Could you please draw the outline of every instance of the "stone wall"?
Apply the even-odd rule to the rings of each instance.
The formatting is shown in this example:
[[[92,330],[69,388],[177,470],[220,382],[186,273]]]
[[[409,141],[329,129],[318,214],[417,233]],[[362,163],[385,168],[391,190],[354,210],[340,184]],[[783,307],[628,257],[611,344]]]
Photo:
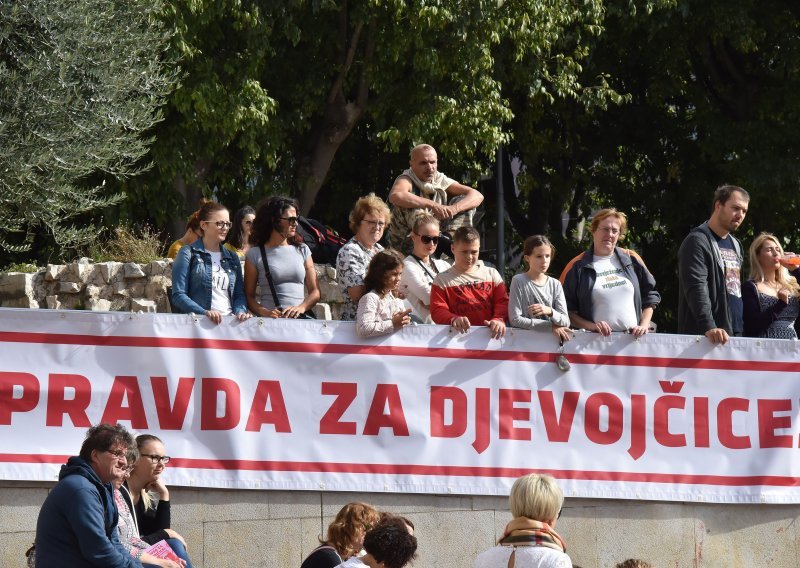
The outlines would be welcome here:
[[[114,262],[91,263],[86,257],[77,261],[65,265],[50,264],[34,273],[13,272],[0,274],[0,307],[64,309],[80,309],[100,311],[121,311],[169,313],[171,309],[166,293],[171,284],[172,261],[168,259],[158,260],[145,264]],[[341,313],[343,299],[337,283],[335,269],[327,265],[315,265],[322,298],[314,310],[319,319],[338,319]]]
[[[195,568],[298,567],[343,504],[355,500],[371,502],[381,509],[405,515],[415,523],[420,550],[412,568],[469,568],[477,554],[495,544],[510,518],[506,498],[446,495],[337,493],[312,491],[226,490],[174,487],[171,491],[173,528],[185,536]],[[566,539],[567,551],[575,564],[585,568],[612,568],[620,561],[633,557],[649,560],[655,568],[797,568],[800,538],[800,505],[744,505],[611,500],[567,499],[556,529]],[[24,551],[34,541],[37,513],[52,483],[0,482],[0,568],[24,567]]]

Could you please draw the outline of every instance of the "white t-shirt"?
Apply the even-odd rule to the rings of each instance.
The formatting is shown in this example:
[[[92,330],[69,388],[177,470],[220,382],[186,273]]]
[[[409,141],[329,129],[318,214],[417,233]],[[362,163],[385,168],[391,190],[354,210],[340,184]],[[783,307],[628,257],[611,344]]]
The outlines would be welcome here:
[[[364,567],[368,566],[357,557],[352,557],[334,568],[358,568]]]
[[[228,315],[232,314],[232,308],[228,291],[230,282],[228,273],[222,268],[221,263],[222,253],[208,251],[211,256],[212,266],[211,289],[212,289],[211,310],[215,310],[224,315]]]
[[[593,322],[606,321],[613,331],[625,331],[637,325],[638,321],[634,301],[634,284],[626,277],[618,258],[614,255],[605,257],[594,256],[593,264],[596,274],[595,284],[592,292]]]
[[[473,568],[507,568],[511,554],[515,552],[515,568],[572,568],[572,563],[568,555],[558,550],[540,546],[519,546],[515,547],[505,546],[496,546],[477,556],[473,564]]]

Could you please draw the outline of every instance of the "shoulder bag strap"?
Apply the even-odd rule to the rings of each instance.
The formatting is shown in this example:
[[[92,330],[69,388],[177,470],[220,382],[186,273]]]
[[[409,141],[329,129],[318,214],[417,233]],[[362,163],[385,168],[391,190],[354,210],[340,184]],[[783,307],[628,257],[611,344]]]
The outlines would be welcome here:
[[[264,267],[266,276],[271,292],[275,306],[278,310],[282,309],[280,303],[273,280],[271,274],[265,250],[265,248],[262,244],[259,248],[261,253],[262,260]]]

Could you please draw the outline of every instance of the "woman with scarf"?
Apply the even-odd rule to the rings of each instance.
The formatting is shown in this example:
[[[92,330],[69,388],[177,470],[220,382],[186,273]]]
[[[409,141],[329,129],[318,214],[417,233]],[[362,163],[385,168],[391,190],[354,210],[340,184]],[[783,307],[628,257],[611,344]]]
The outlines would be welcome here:
[[[509,505],[514,519],[507,525],[503,535],[496,546],[480,554],[473,564],[473,568],[572,568],[572,562],[567,554],[564,540],[555,532],[554,527],[560,515],[563,502],[563,493],[553,477],[548,475],[530,474],[516,480],[509,496]]]

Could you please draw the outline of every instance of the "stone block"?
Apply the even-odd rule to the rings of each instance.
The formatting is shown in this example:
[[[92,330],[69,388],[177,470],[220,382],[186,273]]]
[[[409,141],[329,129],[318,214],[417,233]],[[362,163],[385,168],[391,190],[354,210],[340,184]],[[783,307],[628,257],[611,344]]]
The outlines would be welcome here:
[[[96,272],[103,284],[109,284],[121,265],[121,263],[113,262],[105,262],[96,264]]]
[[[147,299],[155,300],[165,295],[167,290],[167,287],[171,285],[171,279],[168,278],[162,275],[153,275],[145,286],[144,295]]]
[[[123,281],[117,281],[112,286],[112,290],[114,295],[125,296],[129,296],[129,292],[126,283]]]
[[[26,559],[24,555],[26,551],[33,543],[36,535],[35,530],[22,532],[18,530],[14,532],[0,532],[0,566],[9,568],[16,567],[24,568]]]
[[[75,294],[80,292],[82,288],[82,284],[77,282],[61,281],[58,286],[58,294]]]
[[[87,309],[94,311],[112,311],[112,303],[109,299],[91,298],[87,300],[86,305]]]
[[[329,305],[325,303],[318,303],[311,309],[318,320],[331,320],[332,318],[331,310]]]
[[[85,283],[88,276],[91,270],[91,265],[85,262],[74,262],[67,265],[65,270],[59,275],[59,280],[79,283]]]
[[[281,519],[279,520],[205,522],[204,527],[204,545],[203,554],[205,566],[217,568],[238,568],[244,566],[299,566],[302,561],[302,524],[295,519]]]
[[[61,309],[61,303],[56,295],[48,295],[46,298],[47,309]]]
[[[135,312],[152,313],[156,313],[156,303],[152,300],[137,298],[132,298],[131,301],[130,311]]]
[[[318,283],[320,290],[321,298],[320,296],[320,301],[324,303],[342,303],[344,299],[342,292],[337,283],[322,279]]]
[[[145,272],[149,274],[151,277],[158,276],[171,276],[171,270],[172,272],[171,263],[167,260],[157,260],[149,263],[145,269]]]
[[[60,275],[66,266],[63,265],[48,264],[46,268],[44,277],[45,281],[50,282],[58,280]]]
[[[139,264],[130,262],[124,264],[124,279],[130,279],[145,278],[146,275]]]
[[[100,287],[91,284],[87,284],[84,292],[86,297],[87,301],[99,298],[101,294],[102,290]]]
[[[0,302],[4,302],[8,300],[17,300],[33,293],[33,280],[34,274],[15,272],[0,274]]]
[[[143,297],[144,295],[146,284],[146,279],[135,279],[127,282],[128,294],[132,297]]]

